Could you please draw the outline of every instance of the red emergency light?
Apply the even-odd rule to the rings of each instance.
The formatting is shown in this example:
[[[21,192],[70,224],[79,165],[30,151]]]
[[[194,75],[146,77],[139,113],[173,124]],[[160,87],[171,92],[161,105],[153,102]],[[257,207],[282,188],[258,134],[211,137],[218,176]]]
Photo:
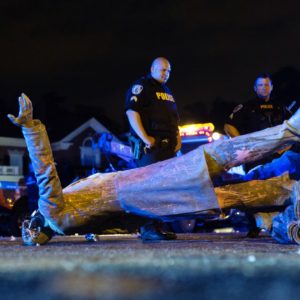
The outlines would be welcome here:
[[[179,125],[180,136],[184,137],[185,136],[195,136],[206,135],[207,137],[211,137],[212,134],[214,129],[214,125],[211,123],[197,123],[195,124],[191,124],[180,126]]]

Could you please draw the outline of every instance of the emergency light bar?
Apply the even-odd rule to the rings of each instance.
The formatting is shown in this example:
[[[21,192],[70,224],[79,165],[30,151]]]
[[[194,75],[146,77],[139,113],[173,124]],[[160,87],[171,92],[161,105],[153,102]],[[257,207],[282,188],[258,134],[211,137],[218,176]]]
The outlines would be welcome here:
[[[206,135],[207,137],[211,137],[212,134],[214,129],[214,125],[211,123],[197,123],[195,124],[191,124],[180,126],[179,127],[180,136],[182,137],[187,136],[195,136]]]

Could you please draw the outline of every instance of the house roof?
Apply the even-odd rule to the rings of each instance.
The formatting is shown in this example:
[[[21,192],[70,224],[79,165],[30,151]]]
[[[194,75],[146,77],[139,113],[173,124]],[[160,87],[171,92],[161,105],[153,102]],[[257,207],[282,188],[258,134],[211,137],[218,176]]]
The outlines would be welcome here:
[[[111,134],[113,138],[114,141],[119,141],[117,137],[113,134],[103,125],[96,119],[95,118],[91,118],[64,137],[60,140],[56,142],[52,143],[52,148],[54,151],[61,150],[66,150],[74,143],[72,143],[74,139],[87,129],[90,128],[94,130],[95,132],[100,133],[106,132]]]
[[[0,137],[0,146],[9,147],[15,147],[26,148],[26,144],[24,138],[20,138],[6,137]]]

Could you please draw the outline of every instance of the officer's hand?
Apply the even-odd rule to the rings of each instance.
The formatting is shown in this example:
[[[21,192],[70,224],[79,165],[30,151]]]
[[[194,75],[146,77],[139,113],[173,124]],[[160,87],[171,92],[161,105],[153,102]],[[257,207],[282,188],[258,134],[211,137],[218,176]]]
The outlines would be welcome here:
[[[155,143],[155,138],[150,136],[148,136],[143,140],[147,149],[148,147],[149,149],[153,147],[154,147]]]
[[[33,111],[32,104],[29,98],[28,98],[23,92],[19,98],[18,97],[19,105],[19,111],[18,118],[11,114],[8,114],[7,116],[13,124],[23,127],[31,127],[33,123]]]

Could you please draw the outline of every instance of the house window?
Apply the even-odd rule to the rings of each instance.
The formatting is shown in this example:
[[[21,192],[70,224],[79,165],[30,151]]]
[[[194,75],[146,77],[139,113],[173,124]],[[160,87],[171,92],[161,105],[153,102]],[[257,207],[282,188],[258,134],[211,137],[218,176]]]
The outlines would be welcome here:
[[[18,173],[20,174],[14,174],[17,175],[22,175],[23,169],[23,159],[24,151],[20,150],[8,150],[9,158],[10,162],[10,166],[13,166],[18,167]]]
[[[80,148],[81,165],[85,167],[92,167],[99,168],[101,165],[101,154],[100,150],[94,142],[92,137],[88,137],[83,140],[82,145]]]

